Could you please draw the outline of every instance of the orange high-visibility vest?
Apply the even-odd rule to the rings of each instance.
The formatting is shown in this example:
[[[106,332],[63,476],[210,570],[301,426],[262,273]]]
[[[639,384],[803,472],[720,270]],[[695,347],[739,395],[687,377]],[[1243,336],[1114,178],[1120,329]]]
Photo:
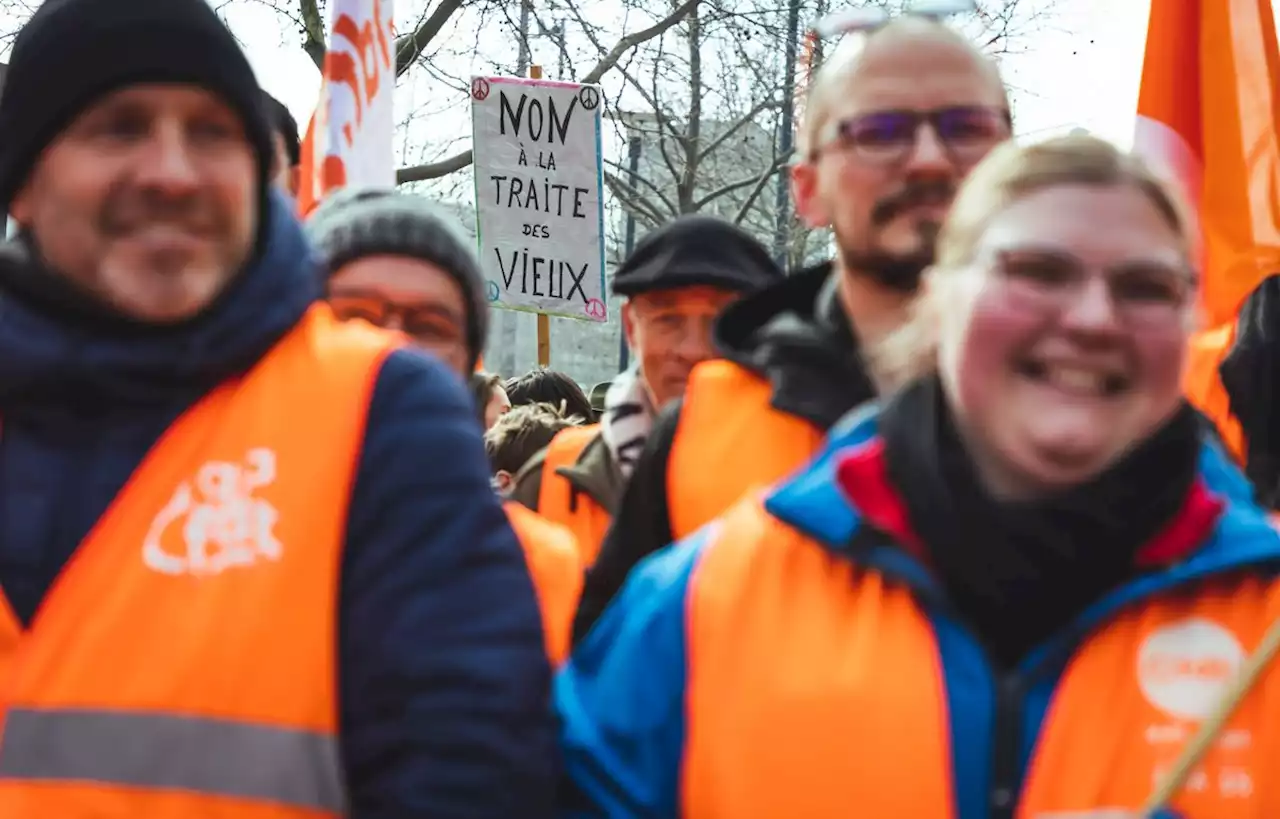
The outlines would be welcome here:
[[[573,466],[587,445],[599,435],[599,424],[566,428],[558,432],[547,449],[542,471],[538,502],[538,513],[548,520],[566,527],[572,532],[577,542],[584,566],[588,567],[594,563],[612,520],[612,513],[604,508],[586,493],[575,490],[568,479],[556,472],[559,468]]]
[[[520,541],[531,573],[542,616],[545,642],[549,658],[553,665],[560,665],[567,659],[570,649],[573,618],[577,608],[584,580],[584,570],[576,541],[569,529],[547,520],[516,501],[508,501],[504,505],[508,518]]]
[[[336,601],[349,498],[364,436],[367,407],[381,362],[402,341],[362,323],[338,323],[326,305],[316,305],[248,374],[222,384],[186,411],[162,436],[59,574],[29,628],[24,631],[6,603],[0,610],[0,675],[4,726],[0,730],[0,817],[146,817],[154,819],[311,819],[344,815],[346,798],[337,740]]]
[[[821,448],[825,433],[809,422],[771,407],[772,386],[763,378],[728,360],[712,360],[696,365],[687,388],[668,462],[667,493],[671,527],[674,539],[682,539],[723,513],[752,489],[774,483],[803,465]]]
[[[682,817],[843,819],[849,816],[956,818],[952,757],[970,749],[951,747],[947,699],[936,635],[928,617],[906,586],[837,556],[766,513],[759,500],[747,499],[718,523],[691,583],[687,618],[689,675],[684,699],[688,723],[681,775]],[[1020,819],[1136,815],[1181,750],[1242,658],[1255,650],[1267,625],[1280,617],[1280,583],[1250,575],[1231,575],[1133,604],[1088,635],[1070,660],[1044,720],[1015,815]],[[1280,670],[1272,666],[1249,695],[1172,806],[1189,819],[1233,819],[1280,816],[1280,780],[1273,774],[1280,741]]]

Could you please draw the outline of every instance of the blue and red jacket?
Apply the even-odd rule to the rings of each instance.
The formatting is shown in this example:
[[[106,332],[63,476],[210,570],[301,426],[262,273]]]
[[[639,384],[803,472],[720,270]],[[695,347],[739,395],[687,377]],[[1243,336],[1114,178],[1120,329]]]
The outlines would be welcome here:
[[[1162,536],[1142,550],[1147,562],[1130,583],[1111,592],[1008,673],[999,672],[949,605],[939,583],[913,551],[897,492],[885,481],[874,408],[858,412],[834,428],[823,451],[808,467],[761,498],[748,498],[717,522],[644,562],[556,680],[555,695],[570,793],[564,814],[577,817],[754,817],[921,816],[972,819],[1082,815],[1099,810],[1138,811],[1280,610],[1280,537],[1251,499],[1250,487],[1215,443],[1203,445],[1198,486]],[[1195,818],[1280,815],[1280,762],[1280,674],[1268,671],[1169,808]]]

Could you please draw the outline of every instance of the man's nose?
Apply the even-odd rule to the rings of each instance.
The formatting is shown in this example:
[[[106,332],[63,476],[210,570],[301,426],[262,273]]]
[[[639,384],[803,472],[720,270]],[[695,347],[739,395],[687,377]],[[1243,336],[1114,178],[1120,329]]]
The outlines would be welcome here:
[[[953,175],[956,170],[944,143],[933,126],[926,123],[918,129],[914,143],[904,163],[904,171],[909,175]]]
[[[198,184],[198,172],[190,139],[182,122],[162,120],[154,126],[137,173],[138,182],[159,191],[176,195],[187,193]]]
[[[687,361],[698,362],[715,357],[715,349],[713,341],[713,332],[715,315],[708,316],[692,317],[686,323],[685,331],[682,335],[678,347],[679,354]]]

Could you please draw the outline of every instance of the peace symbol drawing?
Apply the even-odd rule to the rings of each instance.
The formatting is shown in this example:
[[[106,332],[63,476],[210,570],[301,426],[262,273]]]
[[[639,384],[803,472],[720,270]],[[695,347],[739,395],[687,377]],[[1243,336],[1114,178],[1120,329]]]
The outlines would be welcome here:
[[[578,96],[579,101],[586,110],[593,110],[600,104],[600,92],[598,88],[594,86],[585,86],[580,89]]]
[[[478,101],[484,101],[490,93],[490,83],[484,78],[478,77],[473,80],[471,90],[471,94],[474,99]]]
[[[500,289],[497,283],[493,281],[488,281],[486,285],[486,291],[488,302],[494,302],[500,299]]]
[[[604,319],[606,315],[606,306],[600,299],[590,299],[585,307],[585,313],[591,318],[599,320]]]

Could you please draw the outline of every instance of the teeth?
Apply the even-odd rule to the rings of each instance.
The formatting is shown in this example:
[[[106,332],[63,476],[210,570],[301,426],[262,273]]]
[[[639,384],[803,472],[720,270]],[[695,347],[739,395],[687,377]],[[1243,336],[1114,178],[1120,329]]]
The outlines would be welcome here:
[[[1057,386],[1066,390],[1074,392],[1090,393],[1100,395],[1106,391],[1106,377],[1102,374],[1091,371],[1071,368],[1057,367],[1050,367],[1048,373],[1048,380]]]

